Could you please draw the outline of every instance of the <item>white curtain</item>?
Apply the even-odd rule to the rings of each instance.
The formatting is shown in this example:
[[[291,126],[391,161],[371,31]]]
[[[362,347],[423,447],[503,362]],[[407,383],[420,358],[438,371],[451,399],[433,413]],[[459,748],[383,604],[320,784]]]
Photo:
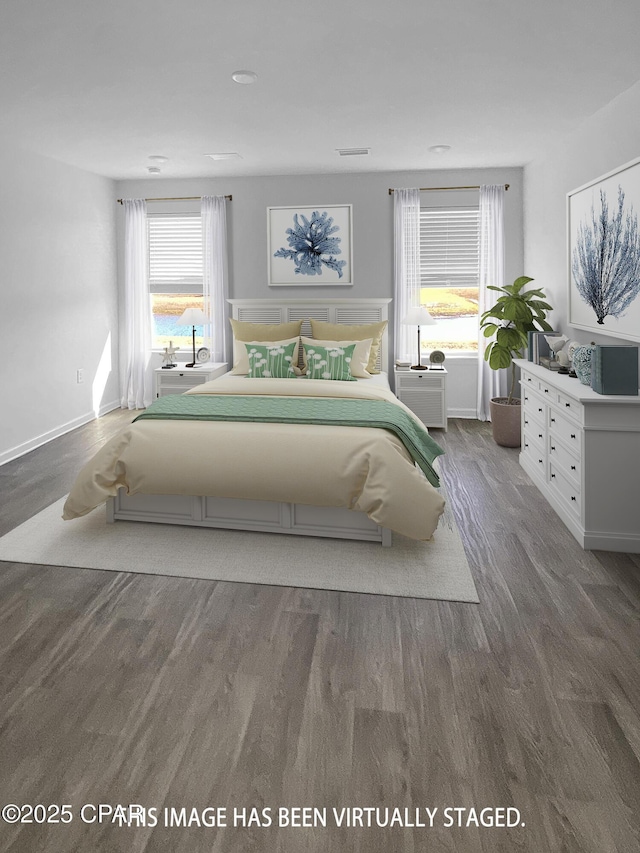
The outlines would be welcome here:
[[[153,393],[153,375],[150,365],[152,338],[152,318],[148,279],[148,247],[146,203],[143,199],[125,199],[123,203],[125,215],[125,288],[124,311],[124,334],[121,340],[123,351],[121,359],[121,407],[125,409],[144,408],[151,404]]]
[[[504,185],[481,185],[479,196],[479,311],[480,315],[495,303],[499,295],[495,291],[487,290],[487,285],[504,286]],[[477,418],[482,421],[490,420],[490,398],[507,396],[507,374],[505,370],[492,370],[484,359],[487,340],[480,329],[478,348],[478,377]]]
[[[395,358],[415,361],[416,357],[415,326],[407,326],[402,322],[409,309],[420,305],[420,193],[417,188],[394,189],[394,326]]]
[[[224,196],[203,196],[201,200],[201,209],[203,244],[203,275],[204,313],[211,318],[211,325],[204,329],[205,340],[211,352],[211,360],[215,362],[228,362],[227,342],[230,338],[227,330],[229,313],[228,296],[226,202]]]

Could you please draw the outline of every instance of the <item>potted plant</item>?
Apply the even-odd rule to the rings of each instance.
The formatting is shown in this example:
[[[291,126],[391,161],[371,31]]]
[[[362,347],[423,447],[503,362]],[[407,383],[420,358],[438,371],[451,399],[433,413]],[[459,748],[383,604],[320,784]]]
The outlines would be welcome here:
[[[511,367],[511,383],[508,397],[493,398],[490,403],[493,437],[498,445],[510,447],[520,447],[521,426],[520,421],[520,399],[514,396],[516,372],[513,358],[522,356],[528,344],[528,331],[553,331],[546,319],[546,314],[553,308],[545,301],[545,294],[539,289],[524,290],[525,286],[534,279],[527,276],[520,276],[510,285],[503,287],[491,286],[487,288],[502,293],[494,305],[482,314],[480,324],[486,338],[495,338],[487,345],[484,356],[490,367],[495,370]]]

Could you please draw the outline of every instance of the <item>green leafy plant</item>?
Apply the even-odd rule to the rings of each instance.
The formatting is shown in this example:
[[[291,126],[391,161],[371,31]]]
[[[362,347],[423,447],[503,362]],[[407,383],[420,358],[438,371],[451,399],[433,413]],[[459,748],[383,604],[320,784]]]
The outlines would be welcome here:
[[[486,338],[495,337],[493,341],[487,345],[484,356],[490,367],[495,370],[512,367],[511,382],[507,403],[512,404],[515,385],[515,365],[512,360],[516,357],[521,357],[528,344],[528,331],[549,331],[553,329],[546,320],[546,313],[554,309],[545,301],[545,293],[539,289],[524,290],[525,286],[534,279],[527,276],[520,276],[510,285],[503,287],[489,286],[487,288],[502,293],[494,305],[482,314],[480,324]]]

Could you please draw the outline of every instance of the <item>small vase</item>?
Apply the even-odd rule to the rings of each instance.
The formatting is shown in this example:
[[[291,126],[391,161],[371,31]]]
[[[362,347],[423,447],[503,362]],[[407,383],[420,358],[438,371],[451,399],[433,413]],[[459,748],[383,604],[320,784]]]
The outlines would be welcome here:
[[[578,348],[574,351],[573,358],[573,367],[579,380],[582,384],[590,386],[591,382],[591,375],[592,353],[595,346],[583,346]]]

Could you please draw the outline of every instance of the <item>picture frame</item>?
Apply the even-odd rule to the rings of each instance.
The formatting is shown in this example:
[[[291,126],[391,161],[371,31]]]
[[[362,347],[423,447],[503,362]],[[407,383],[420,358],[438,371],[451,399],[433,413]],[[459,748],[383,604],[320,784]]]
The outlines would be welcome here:
[[[268,285],[308,287],[327,286],[353,286],[352,204],[337,205],[303,205],[292,207],[267,207],[267,220]]]
[[[632,341],[640,341],[640,227],[638,216],[640,209],[640,157],[572,191],[567,194],[568,296],[568,324],[576,328]]]

